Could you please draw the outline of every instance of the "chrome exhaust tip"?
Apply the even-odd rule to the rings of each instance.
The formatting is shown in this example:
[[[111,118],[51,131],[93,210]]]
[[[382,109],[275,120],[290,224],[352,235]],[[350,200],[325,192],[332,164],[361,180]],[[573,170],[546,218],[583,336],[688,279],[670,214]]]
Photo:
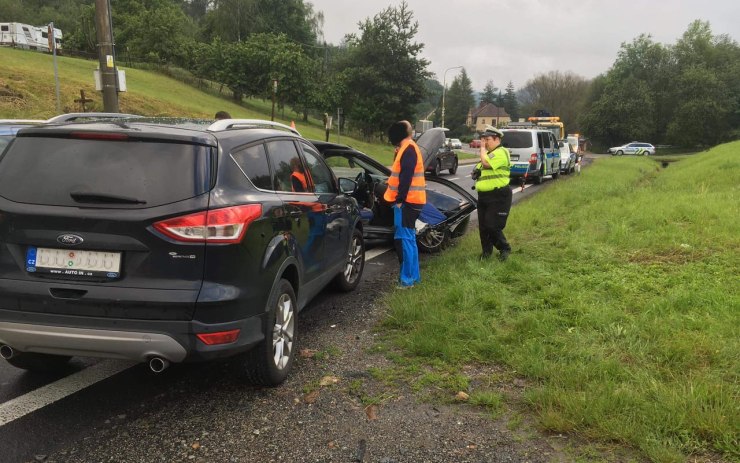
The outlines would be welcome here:
[[[149,360],[149,367],[152,372],[156,373],[160,373],[169,367],[170,363],[169,361],[163,358],[159,357],[154,357]]]
[[[7,345],[1,345],[0,348],[0,355],[3,359],[8,360],[12,358],[15,354],[14,350],[11,346]]]

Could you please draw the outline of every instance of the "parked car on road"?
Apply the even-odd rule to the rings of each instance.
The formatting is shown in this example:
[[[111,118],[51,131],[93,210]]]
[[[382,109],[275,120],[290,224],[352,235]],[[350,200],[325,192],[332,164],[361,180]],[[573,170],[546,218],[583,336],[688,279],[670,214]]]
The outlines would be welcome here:
[[[348,146],[317,141],[312,141],[327,160],[341,184],[345,184],[348,191],[353,191],[353,195],[360,206],[364,224],[364,236],[367,241],[381,241],[392,243],[394,234],[393,223],[393,212],[390,205],[383,200],[383,195],[387,187],[387,180],[390,175],[390,169],[364,154]],[[456,184],[441,177],[428,176],[426,180],[427,188],[427,203],[417,224],[417,245],[422,252],[439,252],[453,239],[462,235],[467,227],[471,214],[477,207],[477,200],[467,190]],[[444,129],[434,128],[424,133],[417,142],[421,150],[427,167],[436,161],[435,154],[444,140]]]
[[[462,144],[461,140],[456,138],[452,138],[451,140],[450,138],[450,147],[453,149],[462,149]]]
[[[4,149],[16,135],[17,131],[23,128],[44,123],[46,120],[18,119],[0,119],[0,154]]]
[[[481,147],[481,140],[479,139],[474,139],[470,141],[469,146],[471,148],[477,149]]]
[[[353,191],[341,191],[337,179],[314,146],[289,127],[268,121],[226,119],[215,122],[194,120],[130,119],[124,124],[104,120],[33,127],[22,130],[0,159],[0,353],[11,365],[29,370],[50,370],[63,367],[73,355],[146,361],[154,372],[162,371],[172,362],[202,361],[235,355],[237,373],[258,384],[275,385],[285,380],[295,357],[296,314],[331,281],[341,291],[351,291],[358,285],[364,268],[363,225]]]
[[[459,161],[457,153],[447,146],[438,147],[434,160],[428,164],[426,171],[431,173],[435,176],[439,176],[443,170],[447,170],[452,176],[457,172]]]
[[[567,139],[558,141],[558,143],[560,154],[560,172],[564,174],[569,174],[574,172],[578,160],[577,155],[572,146]]]
[[[656,151],[654,146],[652,144],[640,142],[634,142],[623,145],[609,148],[608,151],[610,154],[620,156],[624,154],[653,155],[654,155]]]
[[[544,129],[501,129],[504,135],[500,143],[510,151],[512,167],[510,173],[510,179],[518,181],[524,181],[532,179],[535,184],[541,184],[545,176],[551,175],[553,179],[558,179],[560,172],[560,154],[558,142],[551,131]]]

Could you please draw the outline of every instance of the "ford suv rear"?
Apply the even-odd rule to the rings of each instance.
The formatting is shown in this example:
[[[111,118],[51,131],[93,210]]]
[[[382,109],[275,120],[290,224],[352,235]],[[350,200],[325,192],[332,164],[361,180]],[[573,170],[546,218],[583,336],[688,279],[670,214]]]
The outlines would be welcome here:
[[[365,263],[362,232],[356,200],[338,190],[338,182],[314,147],[288,127],[264,121],[224,120],[211,124],[198,121],[155,121],[135,120],[65,124],[21,130],[0,160],[0,354],[15,366],[31,370],[48,370],[64,365],[71,355],[118,358],[149,362],[152,369],[159,372],[171,362],[198,361],[241,354],[244,360],[236,363],[249,380],[271,386],[285,380],[294,357],[295,315],[332,279],[342,291],[356,288]]]

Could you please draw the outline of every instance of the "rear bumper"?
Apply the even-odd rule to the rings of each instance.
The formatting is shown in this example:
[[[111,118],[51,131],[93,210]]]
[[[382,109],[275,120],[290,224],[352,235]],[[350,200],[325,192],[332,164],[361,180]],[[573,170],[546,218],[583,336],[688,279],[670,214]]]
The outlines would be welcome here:
[[[195,321],[173,321],[116,319],[55,315],[21,312],[0,309],[0,344],[6,344],[21,352],[31,352],[61,355],[124,359],[143,362],[153,357],[165,358],[171,362],[201,361],[230,356],[248,350],[264,338],[262,315],[226,323],[206,324]],[[239,338],[233,343],[209,346],[196,339],[195,334],[227,330],[240,329]]]
[[[517,178],[526,175],[530,176],[538,174],[537,170],[530,170],[531,164],[527,163],[512,163],[510,171],[510,178]]]

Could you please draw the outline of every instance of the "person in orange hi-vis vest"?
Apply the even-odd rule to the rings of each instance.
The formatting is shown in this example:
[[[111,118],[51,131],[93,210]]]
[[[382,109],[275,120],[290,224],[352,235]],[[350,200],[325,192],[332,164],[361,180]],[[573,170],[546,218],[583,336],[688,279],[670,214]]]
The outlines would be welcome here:
[[[426,190],[424,172],[424,164],[420,149],[412,139],[413,127],[408,121],[400,121],[391,125],[388,131],[389,140],[395,148],[395,154],[387,189],[384,195],[384,200],[391,204],[394,214],[394,243],[400,266],[398,289],[404,289],[412,287],[420,280],[419,263],[415,224],[426,201]]]

